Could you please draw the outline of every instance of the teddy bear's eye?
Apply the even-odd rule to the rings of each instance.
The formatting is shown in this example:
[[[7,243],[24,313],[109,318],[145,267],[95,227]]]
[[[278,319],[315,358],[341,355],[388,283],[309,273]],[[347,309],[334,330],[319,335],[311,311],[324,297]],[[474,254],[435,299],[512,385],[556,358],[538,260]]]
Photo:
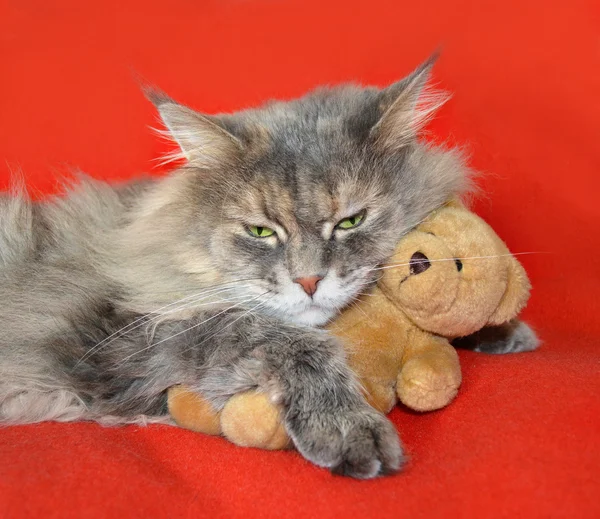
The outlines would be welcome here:
[[[459,259],[455,259],[454,262],[455,260],[456,267],[459,272],[462,271],[463,267],[463,264],[461,260]]]

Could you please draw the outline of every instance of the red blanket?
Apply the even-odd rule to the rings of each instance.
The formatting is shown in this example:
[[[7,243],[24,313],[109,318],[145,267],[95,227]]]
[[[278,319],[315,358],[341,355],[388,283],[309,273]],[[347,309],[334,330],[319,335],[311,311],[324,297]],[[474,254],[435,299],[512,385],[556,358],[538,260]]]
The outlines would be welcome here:
[[[238,109],[272,97],[293,97],[318,84],[353,80],[384,85],[402,76],[441,44],[443,51],[434,79],[455,95],[430,128],[430,136],[467,146],[484,192],[476,207],[516,252],[539,252],[521,257],[535,288],[525,316],[545,341],[538,352],[509,356],[461,353],[465,381],[456,401],[444,410],[422,416],[399,408],[391,414],[411,458],[407,470],[396,476],[363,483],[336,477],[309,464],[294,452],[266,452],[238,448],[222,440],[164,426],[104,428],[94,424],[44,424],[0,429],[0,517],[395,517],[600,517],[600,260],[600,144],[599,2],[558,2],[507,0],[502,2],[386,1],[181,1],[105,2],[9,0],[0,5],[0,179],[7,186],[10,171],[20,168],[36,194],[56,191],[56,177],[72,164],[99,178],[118,180],[149,170],[165,146],[147,127],[156,125],[154,111],[139,91],[134,77],[137,73],[181,101],[208,112]]]

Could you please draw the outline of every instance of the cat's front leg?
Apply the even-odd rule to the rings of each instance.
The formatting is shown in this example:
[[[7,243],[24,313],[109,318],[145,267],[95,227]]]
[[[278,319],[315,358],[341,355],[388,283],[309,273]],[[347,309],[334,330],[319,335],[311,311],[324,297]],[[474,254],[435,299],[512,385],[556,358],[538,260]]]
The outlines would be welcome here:
[[[204,350],[202,357],[208,360],[200,367],[201,374],[195,388],[213,403],[218,410],[232,394],[256,387],[265,392],[283,408],[283,419],[288,433],[299,452],[310,461],[335,472],[358,478],[371,478],[378,475],[398,471],[402,462],[402,451],[395,428],[383,415],[368,405],[361,394],[355,377],[346,364],[343,349],[338,341],[323,331],[309,328],[297,327],[240,313],[231,313],[221,321],[218,332],[211,339],[211,344],[197,345],[203,349],[208,346],[212,352],[207,356]]]

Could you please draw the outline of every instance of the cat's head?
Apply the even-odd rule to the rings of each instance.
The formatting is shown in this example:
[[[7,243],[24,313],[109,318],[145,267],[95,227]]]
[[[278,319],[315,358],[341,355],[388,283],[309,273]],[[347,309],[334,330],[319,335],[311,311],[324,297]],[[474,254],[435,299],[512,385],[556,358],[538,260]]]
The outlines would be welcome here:
[[[177,248],[189,272],[209,270],[220,283],[232,282],[236,287],[229,300],[251,306],[260,304],[260,311],[300,324],[323,325],[377,278],[373,269],[389,257],[400,237],[433,210],[465,187],[467,177],[459,153],[435,148],[418,141],[419,130],[445,98],[431,95],[425,88],[432,64],[429,60],[405,79],[384,89],[345,86],[319,89],[291,102],[272,102],[259,108],[228,115],[204,116],[161,95],[153,99],[172,138],[177,142],[187,163],[170,181],[173,187],[169,202],[180,215]]]

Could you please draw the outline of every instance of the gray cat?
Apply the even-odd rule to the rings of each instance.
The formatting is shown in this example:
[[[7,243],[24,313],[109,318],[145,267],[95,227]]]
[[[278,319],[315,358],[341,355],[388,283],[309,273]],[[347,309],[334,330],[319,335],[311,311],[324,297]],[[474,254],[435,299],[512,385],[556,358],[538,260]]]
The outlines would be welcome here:
[[[417,140],[418,131],[442,100],[423,93],[432,63],[428,61],[405,79],[385,89],[346,86],[318,90],[291,102],[275,102],[231,115],[204,116],[159,95],[151,96],[172,138],[178,143],[187,164],[164,179],[147,179],[116,187],[85,179],[61,197],[34,204],[21,191],[0,197],[0,424],[18,424],[49,420],[94,420],[104,423],[167,422],[165,389],[176,383],[189,384],[219,408],[232,394],[258,387],[283,406],[285,426],[300,453],[316,464],[350,476],[368,478],[398,470],[403,458],[395,428],[364,401],[337,341],[319,328],[376,281],[376,267],[388,258],[400,237],[438,206],[467,186],[469,180],[459,153],[429,146]]]

